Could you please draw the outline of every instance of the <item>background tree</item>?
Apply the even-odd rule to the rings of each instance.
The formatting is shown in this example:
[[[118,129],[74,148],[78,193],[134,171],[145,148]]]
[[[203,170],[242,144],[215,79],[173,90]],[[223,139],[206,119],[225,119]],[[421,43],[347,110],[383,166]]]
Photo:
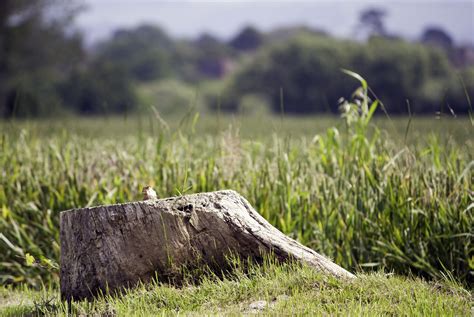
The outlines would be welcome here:
[[[60,110],[61,102],[56,92],[56,85],[63,80],[67,74],[83,57],[82,42],[80,35],[76,33],[65,33],[78,7],[71,4],[52,0],[32,0],[28,1],[4,0],[0,2],[0,115],[8,117],[15,115],[20,116],[50,114]]]
[[[75,70],[66,81],[59,86],[58,90],[65,106],[71,112],[82,115],[96,115],[119,114],[125,114],[134,111],[137,105],[137,98],[133,87],[130,83],[132,80],[129,73],[122,67],[115,63],[99,61],[94,61],[88,68]]]
[[[247,26],[242,29],[229,43],[230,46],[237,50],[242,51],[251,51],[255,50],[262,45],[263,41],[263,37],[261,33],[255,28],[251,26]]]
[[[59,115],[67,113],[89,113],[122,112],[130,110],[134,106],[135,97],[131,84],[129,73],[131,70],[123,70],[119,63],[111,64],[109,62],[87,52],[83,46],[81,35],[73,30],[71,22],[80,9],[75,2],[68,2],[57,0],[34,0],[24,1],[3,0],[0,4],[0,117],[31,117]],[[148,67],[138,68],[132,70],[142,76],[150,76]],[[141,64],[151,65],[148,60]]]
[[[143,25],[134,29],[128,30],[120,30],[114,33],[113,37],[109,40],[103,42],[98,48],[97,60],[112,63],[119,65],[134,78],[140,81],[149,81],[163,78],[169,75],[171,71],[170,60],[173,49],[173,42],[164,31],[155,26],[147,25]]]
[[[337,111],[337,101],[341,95],[342,91],[347,91],[355,87],[340,71],[341,67],[350,68],[350,53],[360,49],[356,44],[348,42],[340,42],[323,37],[302,36],[261,51],[255,59],[239,71],[235,76],[226,94],[225,105],[228,110],[238,110],[239,99],[248,94],[259,94],[265,96],[270,102],[274,111],[279,112],[283,100],[285,112],[290,113],[309,113],[329,111]]]
[[[439,27],[427,27],[424,31],[420,39],[422,43],[432,45],[443,49],[447,51],[452,50],[454,42],[452,38],[446,31]]]
[[[356,29],[357,32],[360,29],[368,33],[368,37],[375,36],[379,36],[383,37],[387,36],[387,34],[385,26],[384,19],[387,15],[387,13],[385,10],[378,8],[369,8],[363,11],[362,11],[359,17],[359,25]]]
[[[368,81],[373,90],[382,101],[390,113],[406,113],[406,99],[411,101],[413,112],[437,112],[450,95],[451,107],[462,112],[466,111],[461,91],[454,87],[461,87],[461,83],[456,78],[454,70],[445,53],[438,49],[421,45],[375,37],[365,44],[305,35],[260,51],[256,58],[241,69],[234,77],[226,92],[224,106],[231,111],[238,111],[239,100],[249,94],[258,94],[270,100],[273,111],[279,112],[282,100],[286,113],[338,112],[338,98],[352,92],[356,85],[354,81],[341,73],[341,67],[358,72]],[[465,78],[471,78],[468,73]]]
[[[235,55],[232,49],[210,34],[202,34],[194,43],[196,50],[196,66],[200,75],[210,78],[221,78],[227,73],[227,65],[230,59],[234,57]]]

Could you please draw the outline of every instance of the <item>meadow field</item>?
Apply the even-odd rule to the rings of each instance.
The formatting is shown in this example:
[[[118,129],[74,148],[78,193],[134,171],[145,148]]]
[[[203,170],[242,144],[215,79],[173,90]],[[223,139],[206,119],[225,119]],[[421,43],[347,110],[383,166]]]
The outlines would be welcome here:
[[[152,185],[160,197],[226,189],[238,190],[272,225],[362,277],[353,285],[325,278],[304,267],[270,265],[256,270],[252,276],[241,274],[224,281],[207,278],[201,283],[182,290],[163,285],[145,286],[118,298],[102,298],[94,304],[77,303],[76,312],[126,315],[140,311],[152,314],[198,311],[202,313],[242,313],[242,304],[261,298],[271,300],[284,293],[287,298],[266,309],[270,311],[294,307],[301,313],[404,313],[460,315],[469,313],[474,279],[474,202],[474,128],[470,118],[448,116],[373,118],[310,117],[214,115],[191,112],[181,118],[162,118],[157,115],[101,118],[72,118],[45,120],[0,122],[0,301],[6,315],[68,312],[58,300],[59,252],[59,212],[72,208],[139,200],[143,185]],[[349,305],[342,310],[341,302]]]

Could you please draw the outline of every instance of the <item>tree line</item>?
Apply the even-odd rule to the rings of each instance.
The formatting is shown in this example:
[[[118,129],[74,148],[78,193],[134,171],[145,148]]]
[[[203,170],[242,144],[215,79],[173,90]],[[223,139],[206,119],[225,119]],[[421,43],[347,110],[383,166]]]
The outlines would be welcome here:
[[[368,81],[372,91],[372,98],[380,99],[388,111],[395,114],[411,112],[422,113],[433,113],[438,111],[453,112],[458,114],[467,113],[470,109],[470,98],[474,93],[474,68],[455,69],[450,62],[445,52],[439,49],[420,44],[408,43],[404,41],[374,37],[364,44],[321,37],[303,35],[292,39],[287,42],[262,49],[251,62],[237,71],[226,90],[224,106],[231,111],[238,111],[240,97],[250,94],[256,94],[267,99],[275,112],[280,112],[283,103],[285,112],[295,113],[338,112],[338,98],[351,94],[359,83],[342,73],[340,69],[348,69],[358,73]]]
[[[85,48],[82,34],[73,28],[73,19],[81,9],[72,2],[68,4],[55,0],[3,0],[0,4],[0,118],[75,115],[94,115],[138,112],[144,104],[136,90],[143,84],[171,79],[187,84],[214,81],[220,81],[219,106],[224,111],[242,111],[243,100],[251,108],[262,102],[272,111],[277,112],[297,113],[338,112],[338,98],[351,93],[356,84],[339,70],[345,68],[357,72],[367,79],[373,91],[391,113],[405,113],[408,100],[414,112],[427,113],[448,109],[457,113],[467,113],[470,108],[469,97],[474,94],[474,67],[459,62],[457,50],[448,34],[438,28],[428,28],[418,43],[411,43],[388,33],[383,26],[382,13],[372,10],[361,15],[361,24],[372,31],[369,41],[360,42],[334,39],[324,32],[303,27],[284,28],[264,33],[250,26],[244,28],[227,42],[205,33],[194,39],[174,39],[158,26],[144,25],[131,29],[118,30],[109,38],[91,48]],[[205,94],[209,110],[216,110],[215,91]]]

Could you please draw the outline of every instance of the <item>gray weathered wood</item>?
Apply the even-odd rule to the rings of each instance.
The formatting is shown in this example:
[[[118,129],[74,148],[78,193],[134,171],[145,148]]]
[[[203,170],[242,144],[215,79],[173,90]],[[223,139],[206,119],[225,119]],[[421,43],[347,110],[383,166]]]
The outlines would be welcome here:
[[[355,276],[321,255],[286,236],[271,225],[251,207],[247,200],[234,191],[223,191],[196,194],[178,197],[64,211],[60,216],[61,266],[61,297],[66,300],[89,298],[106,289],[113,290],[133,285],[140,281],[146,281],[155,276],[165,280],[177,276],[180,267],[205,264],[215,268],[226,265],[226,256],[230,253],[247,258],[260,259],[263,254],[271,252],[280,260],[291,258],[304,262],[327,274],[342,278],[351,278]]]

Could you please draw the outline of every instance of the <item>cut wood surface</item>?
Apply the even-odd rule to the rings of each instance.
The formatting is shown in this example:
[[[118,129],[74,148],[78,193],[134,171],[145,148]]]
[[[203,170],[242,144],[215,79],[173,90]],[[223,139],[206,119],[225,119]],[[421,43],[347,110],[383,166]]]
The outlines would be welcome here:
[[[226,267],[228,254],[261,261],[263,255],[271,253],[279,260],[284,261],[290,258],[304,262],[322,272],[340,278],[353,278],[353,275],[323,256],[288,237],[271,225],[253,209],[247,200],[234,191],[227,190],[207,193],[202,193],[176,197],[70,210],[62,212],[60,217],[61,267],[61,297],[67,300],[89,298],[102,291],[120,289],[156,277],[161,280],[168,281],[179,277],[180,268],[204,265],[217,269]]]

